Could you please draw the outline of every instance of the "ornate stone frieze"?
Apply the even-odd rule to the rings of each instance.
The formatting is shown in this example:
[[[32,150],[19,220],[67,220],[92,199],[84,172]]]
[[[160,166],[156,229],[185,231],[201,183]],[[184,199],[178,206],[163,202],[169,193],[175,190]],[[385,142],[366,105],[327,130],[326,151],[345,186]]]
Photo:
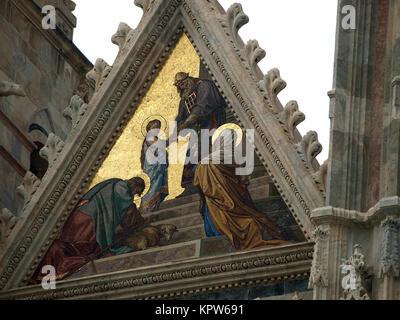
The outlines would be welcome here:
[[[329,283],[328,280],[328,263],[329,235],[329,231],[328,227],[318,226],[313,233],[314,238],[315,242],[314,249],[314,253],[309,281],[308,288],[311,289],[318,287],[327,288]]]
[[[114,299],[170,299],[188,296],[197,294],[241,287],[263,285],[293,279],[306,279],[309,275],[309,270],[313,254],[312,243],[303,243],[285,247],[264,249],[245,253],[240,252],[224,256],[189,261],[177,262],[173,265],[168,264],[164,265],[135,269],[117,273],[100,275],[93,277],[58,282],[55,290],[44,291],[40,285],[22,288],[8,292],[0,292],[0,299],[20,299],[29,300],[38,299],[42,300],[53,299],[101,299],[109,296],[111,291]]]
[[[307,169],[308,169],[313,173],[319,169],[315,162],[318,155],[322,150],[322,146],[318,140],[318,133],[314,131],[310,131],[303,137],[302,141],[295,145],[296,150]]]
[[[95,93],[97,93],[101,87],[108,76],[112,69],[112,67],[107,64],[103,59],[99,58],[96,61],[94,66],[92,70],[91,70],[87,73],[86,78],[93,83],[94,83],[95,89]]]
[[[381,226],[383,234],[381,241],[381,252],[379,274],[380,279],[386,276],[391,277],[399,277],[400,269],[400,254],[399,250],[400,240],[400,221],[399,217],[389,216],[381,222]]]
[[[290,141],[294,142],[298,142],[296,136],[296,129],[299,124],[305,120],[305,115],[299,109],[297,101],[289,101],[282,112],[277,115],[277,119],[278,119]]]
[[[28,171],[25,176],[24,176],[22,185],[18,186],[17,189],[17,193],[21,196],[23,197],[23,209],[25,209],[28,204],[31,200],[34,194],[37,190],[41,184],[41,180],[35,176],[32,172]]]
[[[0,81],[0,97],[13,95],[23,97],[26,95],[21,85],[5,81]]]
[[[64,143],[60,138],[53,133],[50,133],[48,137],[47,141],[44,147],[39,151],[39,155],[43,158],[47,160],[49,164],[50,169],[57,160],[63,149],[65,144]]]
[[[370,300],[369,289],[370,284],[369,281],[371,276],[369,273],[365,260],[365,258],[361,251],[362,247],[359,243],[354,246],[354,251],[352,255],[349,259],[345,260],[340,267],[347,275],[343,278],[342,285],[344,287],[343,298],[345,300]]]
[[[83,100],[80,96],[76,95],[75,95],[71,98],[69,106],[64,110],[63,115],[65,117],[71,120],[72,129],[75,129],[84,115],[87,110],[87,104],[85,104]]]
[[[12,231],[20,220],[20,218],[16,217],[11,211],[6,208],[5,208],[0,211],[0,254],[4,247],[6,247],[8,243],[7,242]]]

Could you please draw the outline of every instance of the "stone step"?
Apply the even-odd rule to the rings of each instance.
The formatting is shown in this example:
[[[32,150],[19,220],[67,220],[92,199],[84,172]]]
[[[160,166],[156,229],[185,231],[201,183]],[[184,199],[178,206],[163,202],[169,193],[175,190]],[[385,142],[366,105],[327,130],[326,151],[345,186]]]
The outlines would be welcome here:
[[[262,177],[251,179],[249,186],[249,191],[251,195],[254,188],[260,187],[264,190],[266,195],[278,195],[274,186],[272,180],[269,176],[262,176]],[[160,210],[168,209],[189,204],[194,202],[199,201],[200,198],[198,194],[191,195],[162,202],[160,206]]]
[[[169,242],[164,241],[166,240],[161,240],[160,245],[163,246],[173,244],[186,242],[188,241],[201,239],[206,237],[204,226],[203,222],[201,220],[200,224],[189,226],[190,227],[179,228],[177,232],[173,235],[172,240],[171,238]]]
[[[84,266],[77,272],[70,276],[65,280],[76,279],[93,275],[132,269],[173,262],[196,259],[203,257],[214,256],[229,253],[237,252],[231,245],[228,239],[224,236],[209,238],[193,240],[179,243],[170,243],[164,246],[156,247],[141,251],[134,252],[122,255],[99,259]]]
[[[196,213],[188,214],[183,216],[166,219],[160,220],[153,223],[151,224],[154,225],[167,224],[171,224],[175,225],[180,231],[183,227],[184,228],[204,223],[201,214],[198,212],[194,212]]]

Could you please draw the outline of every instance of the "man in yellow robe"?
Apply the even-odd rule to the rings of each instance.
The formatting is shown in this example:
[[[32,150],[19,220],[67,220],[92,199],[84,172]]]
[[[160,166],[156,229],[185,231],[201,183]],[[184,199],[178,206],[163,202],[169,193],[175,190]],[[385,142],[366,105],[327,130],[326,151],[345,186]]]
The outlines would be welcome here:
[[[236,165],[226,164],[217,164],[213,163],[213,153],[198,164],[195,170],[194,185],[200,189],[201,201],[201,211],[204,221],[206,233],[209,237],[221,235],[226,235],[234,247],[239,250],[251,249],[260,247],[282,245],[291,243],[282,239],[282,232],[266,214],[257,211],[245,184],[242,180],[241,176],[236,175]],[[272,240],[263,240],[263,233],[267,233]],[[221,152],[218,148],[214,153],[220,153]]]

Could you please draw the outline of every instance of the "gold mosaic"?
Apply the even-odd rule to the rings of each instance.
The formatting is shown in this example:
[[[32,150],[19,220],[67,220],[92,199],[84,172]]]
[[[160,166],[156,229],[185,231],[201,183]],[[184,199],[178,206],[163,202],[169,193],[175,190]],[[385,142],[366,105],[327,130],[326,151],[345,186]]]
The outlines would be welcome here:
[[[149,187],[150,181],[148,177],[141,169],[140,156],[145,133],[143,129],[151,119],[158,118],[163,121],[163,128],[168,135],[169,129],[169,121],[174,121],[178,113],[180,98],[174,85],[173,86],[175,74],[180,71],[187,72],[194,77],[198,77],[199,73],[200,59],[186,35],[183,34],[171,54],[166,63],[143,99],[137,110],[128,123],[122,134],[117,141],[92,181],[90,188],[103,181],[112,178],[128,179],[137,176],[142,177],[146,183],[145,195]],[[170,164],[168,170],[168,175],[169,195],[166,200],[175,198],[183,192],[181,185],[181,180],[183,168],[183,164]],[[187,142],[179,142],[178,147],[179,153],[185,154]],[[140,199],[135,199],[135,202],[139,207]],[[170,149],[175,147],[171,144]],[[171,154],[169,156],[171,160]]]

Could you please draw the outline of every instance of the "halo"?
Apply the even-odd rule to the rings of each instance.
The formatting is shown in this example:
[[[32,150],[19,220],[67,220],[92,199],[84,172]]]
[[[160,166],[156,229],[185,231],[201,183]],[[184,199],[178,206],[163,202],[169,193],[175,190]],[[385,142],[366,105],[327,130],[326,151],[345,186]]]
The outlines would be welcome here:
[[[141,131],[141,133],[144,139],[147,135],[147,133],[146,128],[149,122],[150,122],[153,120],[159,120],[161,123],[161,129],[165,134],[167,127],[167,121],[163,116],[159,115],[153,115],[149,117],[142,122]]]
[[[236,124],[231,123],[227,123],[219,127],[214,133],[212,137],[212,143],[216,143],[215,142],[224,130],[228,129],[229,130],[233,130],[236,134],[236,138],[235,145],[236,147],[239,146],[242,141],[243,137],[243,132],[241,128]]]

